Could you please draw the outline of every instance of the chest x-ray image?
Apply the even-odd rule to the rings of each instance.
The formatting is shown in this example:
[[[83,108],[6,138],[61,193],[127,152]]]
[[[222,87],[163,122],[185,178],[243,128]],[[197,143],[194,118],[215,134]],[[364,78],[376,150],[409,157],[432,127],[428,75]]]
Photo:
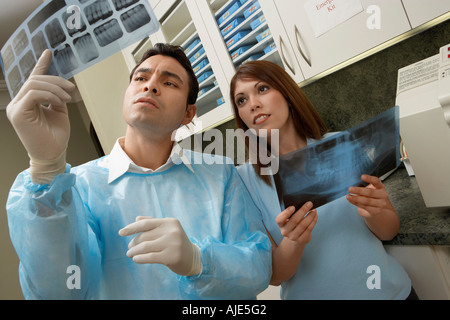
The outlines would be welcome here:
[[[280,157],[279,172],[276,178],[278,192],[286,207],[293,205],[298,209],[307,201],[312,201],[315,209],[347,194],[349,186],[364,186],[361,177],[362,173],[379,177],[397,168],[400,164],[400,146],[398,111],[398,105],[365,122],[346,131],[340,132],[309,145],[302,149],[287,154]]]

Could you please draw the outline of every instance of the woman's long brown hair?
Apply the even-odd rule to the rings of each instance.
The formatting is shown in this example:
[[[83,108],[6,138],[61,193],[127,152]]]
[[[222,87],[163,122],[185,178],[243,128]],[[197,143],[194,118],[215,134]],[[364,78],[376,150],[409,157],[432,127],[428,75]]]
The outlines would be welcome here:
[[[276,64],[269,61],[259,60],[245,63],[239,67],[230,84],[230,96],[235,116],[237,127],[245,131],[249,129],[239,116],[239,114],[234,95],[235,95],[236,83],[239,80],[248,79],[263,81],[273,88],[281,92],[288,104],[295,128],[299,135],[304,138],[310,138],[318,140],[328,131],[323,121],[314,107],[307,97],[290,76],[284,69]],[[254,168],[261,179],[270,185],[270,177],[261,175],[261,164],[258,158],[256,165],[255,163]],[[249,143],[246,138],[245,143],[248,152],[249,148]]]

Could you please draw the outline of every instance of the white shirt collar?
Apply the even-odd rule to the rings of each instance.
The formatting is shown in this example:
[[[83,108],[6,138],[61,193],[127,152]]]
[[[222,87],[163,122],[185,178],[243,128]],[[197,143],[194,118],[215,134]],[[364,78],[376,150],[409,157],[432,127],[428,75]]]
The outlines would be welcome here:
[[[165,164],[155,170],[141,167],[135,164],[124,151],[121,145],[124,141],[124,137],[117,139],[117,140],[109,156],[100,159],[98,165],[109,170],[108,184],[112,182],[127,172],[140,173],[153,173],[162,172],[168,169],[174,165],[178,165],[184,163],[193,173],[194,171],[189,161],[184,152],[184,149],[175,141],[168,159]]]

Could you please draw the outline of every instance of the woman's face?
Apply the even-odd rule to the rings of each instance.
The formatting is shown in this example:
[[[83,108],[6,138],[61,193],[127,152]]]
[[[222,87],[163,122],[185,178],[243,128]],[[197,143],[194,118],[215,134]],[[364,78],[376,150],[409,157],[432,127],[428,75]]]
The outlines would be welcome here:
[[[286,126],[292,123],[289,111],[288,103],[280,91],[279,91],[263,81],[256,79],[241,79],[236,81],[234,96],[234,101],[237,107],[239,116],[249,129],[256,129],[257,135],[260,129],[267,129],[270,135],[270,130],[275,129],[281,130]]]

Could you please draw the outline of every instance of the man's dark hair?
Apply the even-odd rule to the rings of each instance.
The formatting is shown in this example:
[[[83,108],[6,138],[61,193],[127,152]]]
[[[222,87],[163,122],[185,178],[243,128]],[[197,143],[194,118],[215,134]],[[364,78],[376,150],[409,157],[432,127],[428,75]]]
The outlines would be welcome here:
[[[132,71],[130,75],[130,81],[131,81],[135,71],[136,71],[137,67],[150,57],[157,55],[169,56],[177,60],[184,68],[187,71],[189,79],[189,90],[187,102],[189,104],[195,104],[198,95],[199,87],[198,81],[192,68],[191,64],[189,60],[186,56],[181,46],[175,46],[168,44],[161,43],[157,43],[154,47],[146,51],[143,55],[141,59],[137,64]]]

